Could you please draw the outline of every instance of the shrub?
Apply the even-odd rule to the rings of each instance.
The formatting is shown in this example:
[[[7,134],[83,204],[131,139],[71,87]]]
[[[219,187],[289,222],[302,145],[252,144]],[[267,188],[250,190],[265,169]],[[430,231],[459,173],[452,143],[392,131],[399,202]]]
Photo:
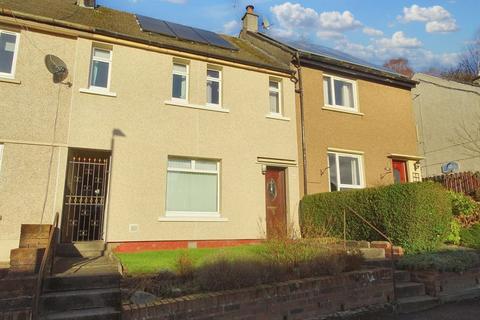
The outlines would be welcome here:
[[[478,249],[480,249],[480,224],[477,224],[467,229],[461,229],[460,234],[461,240],[461,244],[467,247]]]
[[[450,232],[447,237],[446,242],[449,243],[456,245],[459,245],[461,237],[460,236],[461,225],[460,224],[456,219],[452,219],[451,223],[450,224]]]
[[[191,278],[193,275],[194,266],[192,261],[187,251],[184,251],[178,258],[176,262],[175,269],[177,275],[182,278]]]
[[[467,216],[472,214],[476,212],[477,207],[477,203],[470,197],[461,193],[454,192],[452,191],[448,191],[450,197],[452,202],[452,213],[456,216],[460,215],[464,215]]]
[[[404,256],[397,264],[400,269],[417,270],[449,271],[450,272],[461,272],[476,266],[480,263],[480,258],[477,253],[469,250],[445,250],[447,251],[434,252],[411,255]]]
[[[331,231],[330,237],[343,237],[343,213],[346,209],[347,217],[346,234],[349,240],[384,240],[378,233],[356,216],[350,212],[348,207],[354,210],[388,236],[396,244],[401,246],[409,253],[434,250],[445,241],[450,229],[451,216],[451,201],[446,191],[441,185],[431,182],[423,182],[419,183],[399,184],[367,189],[306,195],[300,203],[300,222],[303,233],[305,223],[312,224],[318,227],[322,232],[327,229]],[[311,237],[317,236],[310,226],[309,234],[302,235]]]

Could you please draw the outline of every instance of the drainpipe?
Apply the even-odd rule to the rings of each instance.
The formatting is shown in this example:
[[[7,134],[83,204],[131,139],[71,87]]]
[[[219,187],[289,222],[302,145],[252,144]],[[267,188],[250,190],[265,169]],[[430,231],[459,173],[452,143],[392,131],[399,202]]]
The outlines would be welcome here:
[[[298,51],[296,51],[294,58],[295,63],[294,64],[297,70],[297,79],[298,87],[295,91],[299,94],[300,109],[301,135],[303,169],[303,187],[304,195],[307,195],[307,163],[305,135],[304,109],[302,77],[302,73],[300,61],[300,55]]]

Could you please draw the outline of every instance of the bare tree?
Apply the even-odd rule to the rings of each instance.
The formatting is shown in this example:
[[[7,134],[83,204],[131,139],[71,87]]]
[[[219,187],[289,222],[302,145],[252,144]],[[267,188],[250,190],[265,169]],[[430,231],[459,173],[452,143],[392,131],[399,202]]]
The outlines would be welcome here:
[[[410,78],[414,75],[414,73],[413,69],[409,66],[409,62],[408,59],[399,57],[401,58],[396,58],[388,60],[383,66],[391,69],[396,72],[406,76]]]
[[[480,61],[480,28],[476,33],[473,40],[468,46],[466,46],[465,50],[461,55],[458,64],[454,67],[442,73],[442,77],[451,80],[470,83],[475,78],[479,75]]]

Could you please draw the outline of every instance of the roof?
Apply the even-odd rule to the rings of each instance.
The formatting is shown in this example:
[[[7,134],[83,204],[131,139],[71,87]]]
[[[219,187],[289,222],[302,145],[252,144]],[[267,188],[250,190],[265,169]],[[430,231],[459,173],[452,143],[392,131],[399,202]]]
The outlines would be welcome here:
[[[245,40],[225,35],[219,35],[238,50],[232,50],[195,42],[183,40],[159,34],[142,31],[134,14],[101,6],[93,10],[75,5],[76,0],[0,0],[0,15],[11,16],[16,18],[29,20],[100,34],[147,44],[154,46],[192,53],[214,58],[260,67],[282,72],[290,72],[289,65],[280,63]]]
[[[299,52],[302,62],[309,61],[313,63],[317,62],[325,64],[335,65],[341,68],[359,71],[359,72],[376,76],[377,80],[384,80],[399,84],[403,84],[413,88],[417,82],[388,68],[377,65],[353,56],[347,53],[323,46],[302,41],[280,40],[260,32],[256,33],[249,32],[249,34],[263,38],[264,40],[272,42],[293,52]]]
[[[446,89],[451,89],[480,94],[480,85],[473,83],[468,83],[450,80],[430,75],[422,73],[417,73],[413,75],[413,79],[418,81],[435,85],[442,87]]]

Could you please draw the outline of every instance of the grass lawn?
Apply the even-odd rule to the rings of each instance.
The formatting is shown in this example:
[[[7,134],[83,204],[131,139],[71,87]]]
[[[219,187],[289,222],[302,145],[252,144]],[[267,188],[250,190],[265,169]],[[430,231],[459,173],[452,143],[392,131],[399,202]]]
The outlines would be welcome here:
[[[149,251],[134,253],[116,253],[122,264],[127,270],[127,274],[146,274],[159,272],[161,270],[174,271],[178,258],[186,252],[196,268],[218,255],[224,255],[232,259],[243,258],[255,258],[259,256],[264,249],[264,245],[243,245],[234,247],[214,248],[188,249]]]

